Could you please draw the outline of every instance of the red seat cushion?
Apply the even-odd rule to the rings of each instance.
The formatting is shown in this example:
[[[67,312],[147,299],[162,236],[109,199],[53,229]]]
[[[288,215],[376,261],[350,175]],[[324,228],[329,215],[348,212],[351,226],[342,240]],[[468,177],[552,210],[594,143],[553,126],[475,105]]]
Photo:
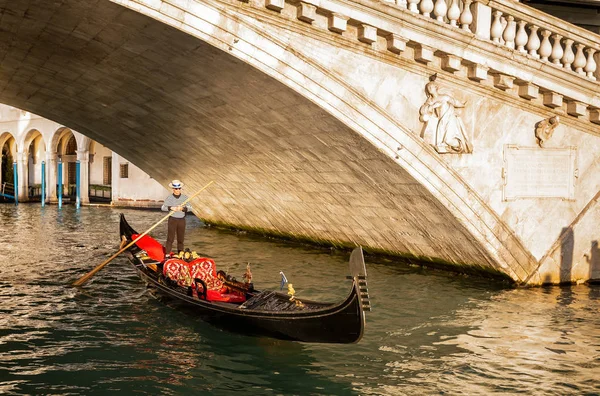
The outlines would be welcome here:
[[[238,302],[240,303],[246,301],[245,296],[229,293],[221,293],[217,291],[208,289],[207,294],[207,301],[234,302]]]

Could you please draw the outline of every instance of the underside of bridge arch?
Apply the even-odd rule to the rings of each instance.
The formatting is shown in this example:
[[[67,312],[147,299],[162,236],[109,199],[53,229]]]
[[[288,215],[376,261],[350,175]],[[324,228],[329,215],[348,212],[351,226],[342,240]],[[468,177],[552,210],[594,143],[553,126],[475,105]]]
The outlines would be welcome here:
[[[503,274],[519,282],[529,276],[536,262],[529,256],[505,258],[489,248],[437,197],[388,154],[344,122],[293,89],[247,63],[202,40],[109,1],[64,0],[60,2],[0,0],[0,101],[49,118],[100,142],[143,169],[164,185],[176,177],[187,183],[189,193],[213,179],[216,183],[194,203],[198,216],[212,222],[343,245],[359,244],[374,250]],[[502,249],[511,250],[511,240],[505,241]]]

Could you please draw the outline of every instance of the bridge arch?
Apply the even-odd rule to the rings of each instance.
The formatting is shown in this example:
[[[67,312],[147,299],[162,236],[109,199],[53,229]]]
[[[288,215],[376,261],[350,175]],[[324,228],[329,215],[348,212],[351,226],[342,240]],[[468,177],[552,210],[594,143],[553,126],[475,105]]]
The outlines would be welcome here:
[[[118,0],[120,4],[152,17],[202,40],[221,50],[223,56],[230,54],[284,84],[319,106],[369,142],[404,169],[446,207],[486,250],[488,265],[518,281],[523,281],[537,263],[531,255],[503,224],[499,217],[437,153],[412,130],[371,100],[367,94],[356,89],[318,62],[296,51],[290,50],[286,42],[261,30],[225,9],[206,4],[197,3],[193,10],[185,10],[185,17],[174,18],[172,13],[156,11],[131,0]],[[193,24],[185,24],[188,19],[194,20]]]
[[[41,161],[45,160],[46,144],[43,133],[34,128],[21,135],[21,141],[19,145],[22,149],[23,157],[26,164],[23,168],[23,175],[26,175],[21,184],[23,188],[23,191],[29,192],[29,190],[33,185],[41,183]]]
[[[327,61],[328,52],[352,61],[354,53],[369,52],[341,35],[340,40],[357,50],[348,54],[332,39],[323,39],[323,58],[317,59],[303,51],[280,27],[286,25],[265,13],[259,14],[242,4],[228,5],[224,2],[189,2],[187,8],[173,1],[102,1],[97,8],[85,2],[69,0],[48,8],[64,25],[43,43],[44,48],[57,48],[43,67],[10,51],[5,59],[18,59],[13,70],[9,62],[6,74],[31,72],[36,76],[18,87],[0,76],[4,88],[2,100],[73,128],[132,161],[162,184],[173,178],[184,178],[192,190],[213,179],[218,182],[198,214],[208,220],[339,244],[362,244],[377,250],[496,270],[518,281],[528,279],[539,263],[498,213],[509,214],[493,195],[492,203],[466,182],[459,169],[464,158],[443,158],[418,137],[418,126],[410,106],[393,109],[396,104],[370,100],[375,96],[394,96],[390,81],[407,84],[411,96],[397,99],[417,103],[425,100],[424,85],[438,65],[399,62],[380,66],[387,74],[403,73],[404,79],[380,79],[376,84],[357,88]],[[36,32],[49,22],[40,17],[23,36],[5,32],[5,39],[16,47],[32,47],[32,52],[45,50],[35,42]],[[574,119],[566,122],[593,130],[591,122]],[[16,15],[24,15],[21,7],[6,5]],[[509,94],[495,92],[494,97],[504,101]],[[549,80],[562,73],[552,70]],[[540,109],[533,102],[526,109]],[[478,79],[482,69],[473,69]],[[549,104],[558,104],[555,94]]]

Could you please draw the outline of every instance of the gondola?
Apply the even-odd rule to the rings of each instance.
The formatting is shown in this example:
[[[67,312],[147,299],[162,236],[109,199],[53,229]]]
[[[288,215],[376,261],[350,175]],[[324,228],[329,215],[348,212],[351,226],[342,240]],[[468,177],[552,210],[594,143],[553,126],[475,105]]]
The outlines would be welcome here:
[[[286,340],[316,343],[357,343],[362,339],[365,327],[365,311],[371,311],[366,280],[366,269],[361,247],[354,249],[350,255],[349,266],[351,275],[346,277],[353,282],[348,296],[342,302],[328,303],[296,299],[293,289],[286,294],[280,292],[255,290],[251,282],[238,281],[222,271],[216,272],[213,260],[188,251],[180,257],[164,257],[164,250],[161,244],[146,234],[137,242],[127,249],[125,253],[140,277],[154,295],[206,321],[224,329],[248,335],[263,336]],[[129,243],[137,238],[138,234],[120,214],[120,232],[122,244]],[[172,273],[184,275],[177,277]]]

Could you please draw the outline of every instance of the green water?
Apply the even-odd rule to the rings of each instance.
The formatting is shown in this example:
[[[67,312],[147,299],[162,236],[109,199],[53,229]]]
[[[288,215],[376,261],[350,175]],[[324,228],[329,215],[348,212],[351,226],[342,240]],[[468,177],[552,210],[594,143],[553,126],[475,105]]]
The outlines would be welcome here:
[[[600,287],[585,286],[518,289],[483,279],[415,268],[402,263],[367,257],[368,282],[373,311],[368,313],[365,337],[357,345],[330,345],[306,344],[246,336],[222,331],[152,298],[125,258],[117,258],[80,290],[68,285],[114,253],[118,246],[118,209],[84,207],[78,212],[70,205],[59,211],[56,206],[2,204],[0,212],[0,394],[105,395],[113,394],[166,395],[226,395],[230,394],[277,395],[400,395],[435,394],[467,395],[499,393],[543,395],[600,394]],[[347,253],[311,248],[208,228],[189,220],[185,245],[213,257],[219,267],[240,277],[250,261],[257,289],[278,289],[281,269],[293,284],[299,298],[335,301],[347,294]],[[138,231],[147,229],[164,215],[159,212],[124,210],[129,221]],[[151,235],[164,242],[167,225],[158,227]]]

